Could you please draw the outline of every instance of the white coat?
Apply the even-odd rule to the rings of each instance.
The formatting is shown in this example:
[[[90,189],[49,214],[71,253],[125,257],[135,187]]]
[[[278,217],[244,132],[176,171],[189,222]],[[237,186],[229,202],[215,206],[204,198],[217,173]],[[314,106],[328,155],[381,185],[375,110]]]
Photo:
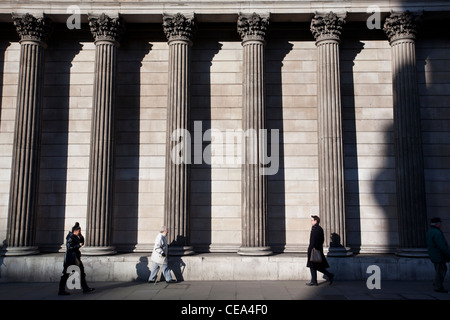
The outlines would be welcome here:
[[[165,265],[166,264],[167,264],[168,247],[167,240],[163,233],[159,233],[156,237],[154,246],[151,257],[151,260],[159,264],[163,264],[163,260]],[[163,252],[166,256],[165,262],[164,260],[165,256],[161,256]]]

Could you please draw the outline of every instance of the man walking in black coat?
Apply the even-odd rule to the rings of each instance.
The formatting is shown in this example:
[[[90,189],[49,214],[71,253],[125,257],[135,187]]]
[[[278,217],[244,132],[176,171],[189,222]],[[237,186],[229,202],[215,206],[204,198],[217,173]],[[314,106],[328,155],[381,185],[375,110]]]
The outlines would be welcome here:
[[[66,238],[66,250],[63,267],[63,274],[61,277],[59,285],[59,295],[67,295],[70,293],[65,290],[66,285],[69,275],[67,272],[68,266],[75,265],[79,268],[80,272],[81,287],[82,287],[84,293],[92,292],[95,289],[88,287],[86,280],[86,276],[84,271],[84,267],[81,261],[81,254],[80,249],[84,244],[84,238],[81,232],[81,228],[77,222],[72,228],[72,232],[69,232]]]
[[[313,215],[315,216],[311,216],[311,223],[312,227],[310,235],[310,241],[308,249],[307,261],[307,265],[310,269],[311,275],[311,281],[305,285],[312,286],[317,286],[317,271],[319,271],[327,276],[331,285],[335,275],[326,270],[329,266],[327,261],[323,252],[324,232],[322,228],[319,224],[320,222],[320,217]],[[321,262],[314,262],[310,261],[311,253],[313,248],[319,251],[321,256]]]

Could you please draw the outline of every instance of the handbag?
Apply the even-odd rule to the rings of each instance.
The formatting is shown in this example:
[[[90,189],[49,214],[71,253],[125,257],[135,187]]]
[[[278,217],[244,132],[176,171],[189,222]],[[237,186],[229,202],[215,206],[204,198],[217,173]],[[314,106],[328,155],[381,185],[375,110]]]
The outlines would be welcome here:
[[[322,257],[320,251],[314,248],[312,248],[310,259],[310,262],[317,263],[321,263],[322,261]]]

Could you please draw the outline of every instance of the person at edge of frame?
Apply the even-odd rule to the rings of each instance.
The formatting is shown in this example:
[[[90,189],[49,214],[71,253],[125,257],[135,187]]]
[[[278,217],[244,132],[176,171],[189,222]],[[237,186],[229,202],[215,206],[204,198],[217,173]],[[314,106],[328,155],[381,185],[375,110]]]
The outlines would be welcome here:
[[[433,217],[431,221],[430,227],[426,235],[427,247],[430,260],[433,262],[435,270],[435,275],[433,285],[436,292],[450,293],[443,285],[446,273],[447,273],[447,267],[446,263],[450,260],[450,250],[447,242],[441,229],[442,224],[442,220],[438,217]]]

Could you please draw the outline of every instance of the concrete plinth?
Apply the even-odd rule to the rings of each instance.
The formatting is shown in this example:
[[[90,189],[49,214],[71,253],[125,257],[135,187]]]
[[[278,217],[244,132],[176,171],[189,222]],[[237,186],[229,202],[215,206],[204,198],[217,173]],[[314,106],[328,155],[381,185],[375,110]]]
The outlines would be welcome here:
[[[242,256],[235,253],[212,253],[186,256],[169,257],[169,264],[176,278],[185,281],[220,280],[310,280],[310,273],[306,265],[306,254],[277,254],[269,256]],[[434,276],[434,266],[428,258],[414,258],[400,257],[393,254],[387,255],[355,255],[347,258],[327,257],[330,266],[329,271],[334,272],[336,281],[343,280],[357,280],[365,281],[373,272],[367,272],[369,266],[375,265],[380,267],[381,280],[432,280]],[[147,281],[152,265],[150,257],[151,253],[130,253],[108,256],[82,256],[88,281]],[[2,257],[0,272],[0,282],[15,281],[21,282],[28,281],[58,281],[62,273],[64,253],[53,253],[18,257],[14,256]]]

